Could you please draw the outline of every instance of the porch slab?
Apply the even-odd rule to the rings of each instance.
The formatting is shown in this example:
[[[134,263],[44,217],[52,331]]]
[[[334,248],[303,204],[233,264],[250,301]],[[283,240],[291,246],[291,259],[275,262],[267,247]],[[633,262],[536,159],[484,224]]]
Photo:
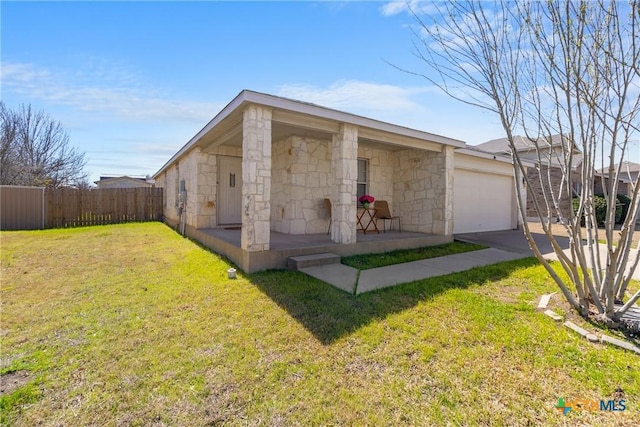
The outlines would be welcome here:
[[[288,260],[287,267],[292,270],[301,270],[304,268],[340,263],[340,256],[330,253],[321,253],[317,254],[305,255],[294,257],[290,257]]]
[[[424,233],[404,232],[370,233],[365,235],[361,233],[357,233],[357,242],[352,244],[339,244],[332,242],[330,236],[324,233],[320,234],[292,235],[271,231],[270,238],[270,250],[250,252],[241,249],[241,230],[216,228],[198,229],[187,226],[186,231],[187,236],[196,240],[218,253],[228,258],[246,273],[250,273],[270,269],[287,268],[288,258],[292,257],[322,253],[331,253],[341,256],[386,252],[399,249],[410,249],[422,247],[439,245],[453,241],[453,235],[440,235]]]
[[[299,271],[330,284],[353,295],[358,276],[358,270],[354,268],[341,264],[329,264],[331,265],[314,266],[301,269]]]

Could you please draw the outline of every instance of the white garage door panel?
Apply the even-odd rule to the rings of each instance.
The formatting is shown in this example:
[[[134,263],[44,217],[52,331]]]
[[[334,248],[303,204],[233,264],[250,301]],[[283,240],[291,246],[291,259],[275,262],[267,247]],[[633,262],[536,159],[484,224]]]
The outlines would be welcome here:
[[[476,172],[460,169],[455,169],[454,176],[454,233],[480,232],[485,231],[507,230],[512,228],[513,207],[513,177]]]

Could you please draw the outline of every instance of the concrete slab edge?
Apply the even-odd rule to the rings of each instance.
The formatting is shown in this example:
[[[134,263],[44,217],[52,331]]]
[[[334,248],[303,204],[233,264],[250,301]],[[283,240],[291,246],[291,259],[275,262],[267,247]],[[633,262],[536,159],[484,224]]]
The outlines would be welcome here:
[[[538,309],[546,309],[551,297],[551,294],[543,294],[540,299],[539,303],[538,304]]]
[[[564,321],[564,326],[572,330],[582,336],[585,337],[591,333],[587,331],[574,323],[570,321],[566,321],[565,323]]]
[[[616,346],[625,350],[630,351],[636,354],[640,355],[640,347],[636,346],[631,343],[603,334],[599,337],[595,334],[588,331],[582,328],[574,323],[570,321],[565,321],[564,326],[572,330],[585,338],[589,341],[594,343],[596,342],[605,343]]]
[[[551,310],[547,310],[543,312],[545,313],[544,314],[550,317],[555,321],[562,321],[562,317],[553,311]]]
[[[600,338],[600,342],[611,344],[624,349],[635,353],[640,355],[640,348],[628,342],[620,340],[616,338],[608,336],[604,334]]]

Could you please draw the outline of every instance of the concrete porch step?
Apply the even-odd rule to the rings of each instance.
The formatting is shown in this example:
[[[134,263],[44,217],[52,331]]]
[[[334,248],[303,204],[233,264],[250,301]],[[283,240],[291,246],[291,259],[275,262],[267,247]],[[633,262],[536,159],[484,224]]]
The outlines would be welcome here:
[[[287,268],[293,270],[298,270],[309,267],[333,264],[340,264],[340,256],[332,253],[319,253],[317,254],[305,255],[293,257],[289,257],[287,261]]]

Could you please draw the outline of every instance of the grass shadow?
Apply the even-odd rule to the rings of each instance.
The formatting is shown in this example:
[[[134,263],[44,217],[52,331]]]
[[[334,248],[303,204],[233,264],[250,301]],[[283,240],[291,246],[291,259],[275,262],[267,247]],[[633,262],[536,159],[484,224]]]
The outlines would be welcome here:
[[[444,276],[430,278],[354,296],[337,289],[330,285],[302,273],[283,270],[273,270],[247,275],[248,279],[265,294],[291,315],[324,344],[329,344],[353,332],[375,320],[384,318],[391,314],[403,311],[451,289],[462,289],[488,281],[499,280],[506,277],[516,270],[537,265],[538,261],[533,257],[487,266],[479,267],[466,271]]]

